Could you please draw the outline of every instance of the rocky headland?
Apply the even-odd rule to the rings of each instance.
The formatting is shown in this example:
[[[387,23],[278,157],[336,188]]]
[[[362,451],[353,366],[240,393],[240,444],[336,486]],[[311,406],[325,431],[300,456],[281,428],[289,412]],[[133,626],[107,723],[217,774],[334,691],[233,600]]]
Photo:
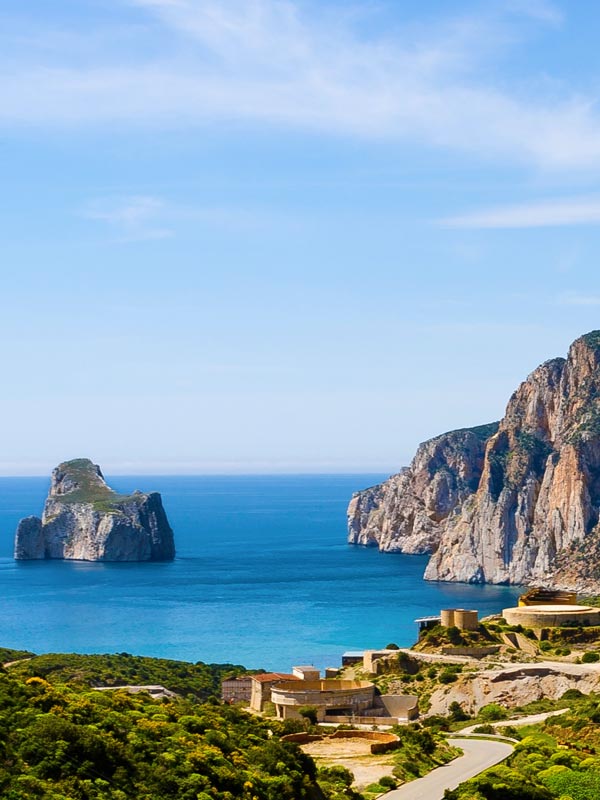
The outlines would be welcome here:
[[[594,331],[573,342],[566,359],[557,358],[540,365],[511,396],[503,419],[497,424],[447,433],[422,444],[410,466],[381,485],[355,494],[348,509],[350,543],[374,545],[385,551],[432,554],[424,576],[430,580],[525,584],[552,582],[553,587],[592,592],[600,592],[600,331]]]
[[[160,494],[155,492],[146,494],[137,491],[130,495],[119,495],[106,484],[99,466],[86,459],[77,459],[60,464],[52,473],[51,484],[42,517],[31,516],[21,520],[16,531],[14,557],[19,560],[48,559],[62,559],[92,561],[171,561],[175,555],[174,538],[163,507]]]

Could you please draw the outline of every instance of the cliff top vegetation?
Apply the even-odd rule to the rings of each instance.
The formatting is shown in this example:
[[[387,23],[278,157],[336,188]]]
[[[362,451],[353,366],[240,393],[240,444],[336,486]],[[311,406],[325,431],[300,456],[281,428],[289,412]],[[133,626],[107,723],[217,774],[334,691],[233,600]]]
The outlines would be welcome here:
[[[120,507],[133,501],[143,499],[144,495],[139,490],[129,495],[119,494],[106,484],[100,468],[89,459],[83,458],[78,458],[60,464],[53,473],[53,487],[56,483],[59,487],[58,492],[52,492],[52,499],[65,503],[89,503],[93,505],[95,510],[108,512],[113,511],[118,511]]]

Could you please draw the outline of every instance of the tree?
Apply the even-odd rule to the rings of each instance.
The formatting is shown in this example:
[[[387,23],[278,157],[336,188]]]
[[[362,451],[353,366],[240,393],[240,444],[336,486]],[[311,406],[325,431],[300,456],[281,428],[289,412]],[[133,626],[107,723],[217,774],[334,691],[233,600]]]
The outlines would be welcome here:
[[[468,720],[470,718],[468,714],[464,711],[462,707],[458,701],[453,701],[450,705],[448,709],[450,718],[452,722],[459,722]]]

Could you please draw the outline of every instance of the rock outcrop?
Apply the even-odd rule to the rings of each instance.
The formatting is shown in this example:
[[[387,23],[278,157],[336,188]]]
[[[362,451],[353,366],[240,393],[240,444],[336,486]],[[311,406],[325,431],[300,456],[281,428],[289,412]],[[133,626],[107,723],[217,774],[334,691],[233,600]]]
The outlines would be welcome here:
[[[448,686],[438,688],[431,695],[428,714],[449,714],[450,705],[456,701],[470,714],[475,714],[484,706],[490,703],[496,703],[508,709],[519,708],[532,702],[543,699],[559,700],[568,689],[576,689],[585,694],[600,690],[600,674],[595,665],[583,665],[561,662],[554,665],[547,663],[510,665],[496,669],[484,669],[459,675],[457,681]]]
[[[175,553],[173,532],[169,525],[159,492],[144,494],[138,491],[130,495],[121,495],[113,491],[105,482],[100,468],[87,459],[77,459],[59,465],[52,473],[51,488],[46,501],[42,518],[31,516],[21,520],[16,532],[14,558],[20,560],[43,559],[63,559],[93,561],[156,561],[173,560]]]
[[[595,592],[600,590],[600,330],[581,337],[571,345],[567,359],[556,358],[538,367],[512,396],[497,430],[488,438],[475,491],[458,498],[458,504],[447,514],[447,503],[436,501],[435,476],[419,490],[418,498],[433,497],[427,513],[431,520],[439,511],[438,538],[430,545],[433,552],[424,576],[430,580],[526,584],[552,582],[553,587]],[[385,484],[370,491],[373,506],[367,514],[367,500],[362,501],[363,519],[353,510],[362,503],[355,495],[351,503],[350,541],[368,543],[369,530],[387,531],[381,538],[382,549],[401,549],[385,544],[405,536],[396,520],[404,520],[404,509],[415,505],[413,485],[399,477],[392,479],[400,489],[384,511],[377,499],[386,496]],[[413,474],[417,457],[407,472]]]
[[[486,443],[498,428],[498,423],[445,433],[420,445],[411,465],[381,484],[354,494],[348,508],[349,543],[380,547],[381,551],[400,552],[414,554],[430,553],[437,547],[449,516],[459,508],[477,489],[483,468]]]

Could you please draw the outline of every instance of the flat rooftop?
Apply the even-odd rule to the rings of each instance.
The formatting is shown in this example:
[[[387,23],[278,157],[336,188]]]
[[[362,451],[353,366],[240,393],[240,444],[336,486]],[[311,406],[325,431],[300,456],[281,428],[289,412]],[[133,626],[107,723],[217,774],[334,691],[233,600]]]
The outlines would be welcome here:
[[[536,605],[516,607],[504,610],[517,613],[528,614],[534,614],[539,612],[556,613],[564,612],[569,613],[597,611],[599,609],[588,606],[569,604],[536,604]]]

